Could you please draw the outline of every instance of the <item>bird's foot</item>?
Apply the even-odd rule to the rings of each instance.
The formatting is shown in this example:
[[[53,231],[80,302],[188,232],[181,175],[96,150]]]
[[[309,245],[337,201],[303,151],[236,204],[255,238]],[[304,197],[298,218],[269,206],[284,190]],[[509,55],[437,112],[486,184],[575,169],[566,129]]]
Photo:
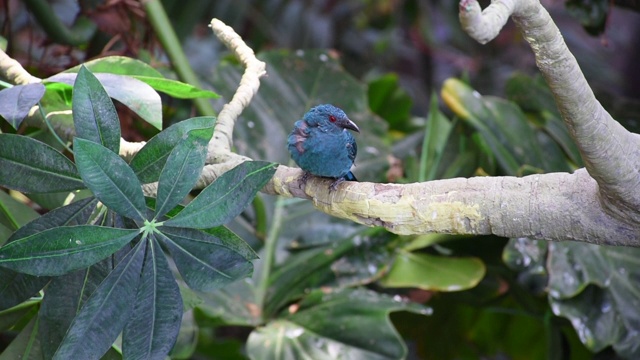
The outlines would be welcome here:
[[[343,177],[339,178],[330,185],[329,188],[330,191],[335,191],[337,190],[337,186],[341,183],[345,181],[345,179],[346,178]]]
[[[305,171],[302,177],[299,178],[299,183],[306,187],[306,184],[311,175],[310,173]]]

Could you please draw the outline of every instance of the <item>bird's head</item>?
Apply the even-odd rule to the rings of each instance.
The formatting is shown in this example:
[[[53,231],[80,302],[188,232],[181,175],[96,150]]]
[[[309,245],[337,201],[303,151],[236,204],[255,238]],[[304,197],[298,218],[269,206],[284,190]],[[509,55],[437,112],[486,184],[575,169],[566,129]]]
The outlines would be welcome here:
[[[348,118],[344,111],[330,104],[323,104],[315,107],[309,110],[304,116],[303,120],[312,127],[319,127],[326,131],[332,131],[336,132],[341,131],[344,129],[349,129],[360,133],[358,126]]]

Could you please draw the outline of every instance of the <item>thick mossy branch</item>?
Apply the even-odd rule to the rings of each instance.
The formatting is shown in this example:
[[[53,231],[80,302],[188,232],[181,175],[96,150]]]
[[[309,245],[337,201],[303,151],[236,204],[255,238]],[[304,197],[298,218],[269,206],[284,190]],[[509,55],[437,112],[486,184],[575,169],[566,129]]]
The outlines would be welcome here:
[[[572,174],[566,173],[555,173],[522,177],[487,177],[461,178],[409,184],[391,184],[343,182],[336,191],[328,190],[332,180],[312,177],[304,184],[300,181],[302,170],[280,166],[272,180],[263,190],[269,194],[310,199],[319,210],[328,214],[371,226],[382,226],[395,233],[402,234],[420,234],[433,232],[457,234],[492,234],[508,237],[530,237],[554,241],[573,240],[599,244],[638,246],[640,237],[635,227],[606,214],[597,198],[598,186],[585,170],[581,169]]]
[[[461,0],[460,5],[460,19],[464,29],[479,42],[485,43],[497,35],[510,15],[533,50],[537,64],[552,92],[562,116],[579,148],[588,172],[597,182],[600,190],[599,196],[611,213],[632,224],[639,223],[640,194],[637,190],[640,185],[640,136],[627,131],[606,112],[594,95],[578,65],[576,60],[567,47],[559,30],[548,13],[537,0],[495,0],[482,12],[477,0]]]

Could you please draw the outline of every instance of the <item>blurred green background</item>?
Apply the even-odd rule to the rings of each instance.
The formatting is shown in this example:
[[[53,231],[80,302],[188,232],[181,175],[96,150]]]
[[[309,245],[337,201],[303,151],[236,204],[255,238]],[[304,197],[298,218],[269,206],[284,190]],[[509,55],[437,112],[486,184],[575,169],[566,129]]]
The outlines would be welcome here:
[[[556,171],[572,171],[581,166],[581,159],[536,68],[532,52],[511,21],[491,43],[481,47],[460,30],[456,1],[332,0],[304,1],[287,0],[151,1],[82,1],[6,0],[0,8],[5,51],[35,76],[46,77],[97,57],[120,55],[143,60],[172,78],[195,82],[222,95],[216,102],[202,104],[163,96],[163,122],[166,126],[199,113],[218,111],[234,92],[243,70],[206,27],[213,16],[233,27],[267,64],[268,77],[264,78],[259,93],[236,125],[234,146],[238,152],[256,159],[291,164],[284,143],[292,125],[310,106],[329,101],[343,108],[364,132],[356,137],[360,151],[354,172],[362,181],[403,183],[457,177],[497,175],[519,176]],[[301,356],[301,349],[317,349],[326,357],[332,345],[353,357],[429,359],[603,359],[640,356],[640,350],[630,334],[640,330],[640,303],[628,300],[637,295],[640,266],[616,255],[638,251],[563,243],[548,244],[531,239],[429,235],[400,237],[378,229],[368,229],[318,213],[305,201],[260,196],[256,206],[228,225],[265,258],[275,257],[273,266],[257,260],[254,279],[237,283],[215,294],[183,294],[188,310],[173,358],[238,359]],[[626,127],[636,133],[640,128],[640,74],[635,70],[640,51],[640,16],[631,1],[625,8],[597,1],[544,2],[600,101]],[[118,106],[124,137],[131,141],[146,140],[157,131],[124,107]],[[286,342],[279,351],[267,347],[280,331],[295,332],[302,328],[299,343]],[[347,316],[356,311],[344,299],[351,299],[369,311],[354,319]],[[362,338],[380,341],[371,354],[363,350]],[[385,320],[389,313],[403,340],[399,342]],[[339,328],[351,325],[361,331],[355,340]],[[622,267],[628,275],[612,280],[597,274],[612,274]],[[7,331],[0,340],[0,350],[16,336]],[[334,297],[322,298],[323,288],[337,291]],[[265,298],[254,295],[266,289]],[[274,241],[272,250],[264,243]]]

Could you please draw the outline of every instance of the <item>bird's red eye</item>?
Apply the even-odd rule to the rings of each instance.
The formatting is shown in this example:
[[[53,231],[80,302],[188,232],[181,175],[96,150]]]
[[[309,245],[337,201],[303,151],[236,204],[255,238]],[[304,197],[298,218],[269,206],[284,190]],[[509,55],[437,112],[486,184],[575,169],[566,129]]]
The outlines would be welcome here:
[[[329,118],[330,122],[336,122],[336,117],[332,115],[330,115]]]

